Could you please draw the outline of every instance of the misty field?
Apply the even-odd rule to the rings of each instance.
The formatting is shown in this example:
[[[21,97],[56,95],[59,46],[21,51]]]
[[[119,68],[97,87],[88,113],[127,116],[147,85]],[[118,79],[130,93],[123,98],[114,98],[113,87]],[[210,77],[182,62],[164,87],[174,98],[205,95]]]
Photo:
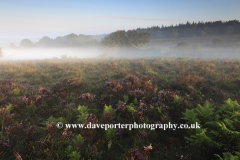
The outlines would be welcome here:
[[[236,159],[240,158],[240,115],[240,60],[209,60],[185,58],[169,59],[154,58],[131,59],[117,59],[111,58],[103,60],[89,59],[65,58],[67,59],[1,62],[0,71],[0,159],[5,160],[18,158],[25,159],[67,159],[76,160],[80,159],[89,160],[99,159],[114,160],[150,160],[154,159],[173,160],[210,160],[228,156]],[[58,121],[67,124],[110,124],[134,124],[134,121],[138,124],[192,124],[198,122],[201,129],[157,129],[153,130],[147,129],[124,129],[120,128],[104,130],[100,128],[94,129],[59,129],[55,126]]]

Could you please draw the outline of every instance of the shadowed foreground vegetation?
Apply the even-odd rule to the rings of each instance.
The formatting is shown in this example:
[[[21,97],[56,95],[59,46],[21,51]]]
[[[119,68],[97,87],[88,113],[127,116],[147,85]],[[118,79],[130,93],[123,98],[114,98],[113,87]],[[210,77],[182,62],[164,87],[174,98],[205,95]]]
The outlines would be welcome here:
[[[240,103],[240,60],[201,60],[180,58],[176,59],[123,59],[115,60],[110,58],[109,60],[80,59],[64,60],[1,62],[0,67],[0,156],[2,160],[21,158],[26,159],[83,159],[134,160],[157,159],[170,160],[183,159],[187,160],[218,159],[218,157],[225,157],[239,158],[240,146],[239,136],[240,132],[239,123]],[[56,125],[59,121],[70,124],[109,124],[131,124],[135,123],[140,124],[157,124],[162,125],[171,123],[178,124],[192,124],[196,122],[200,124],[201,129],[158,129],[154,130],[146,129],[134,129],[130,130],[121,128],[104,130],[105,129],[57,129]]]

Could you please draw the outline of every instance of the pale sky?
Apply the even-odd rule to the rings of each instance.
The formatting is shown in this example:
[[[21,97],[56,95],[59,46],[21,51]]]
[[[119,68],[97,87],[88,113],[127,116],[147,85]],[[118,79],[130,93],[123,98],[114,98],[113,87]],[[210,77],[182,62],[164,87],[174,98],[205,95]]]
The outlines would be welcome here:
[[[176,24],[190,22],[223,20],[221,21],[235,20],[233,19],[240,20],[240,0],[0,0],[0,38],[40,38],[44,36],[48,36],[52,38],[59,36],[63,36],[71,33],[80,34],[88,34],[92,35],[99,34],[107,34],[119,30],[127,30],[157,26]]]

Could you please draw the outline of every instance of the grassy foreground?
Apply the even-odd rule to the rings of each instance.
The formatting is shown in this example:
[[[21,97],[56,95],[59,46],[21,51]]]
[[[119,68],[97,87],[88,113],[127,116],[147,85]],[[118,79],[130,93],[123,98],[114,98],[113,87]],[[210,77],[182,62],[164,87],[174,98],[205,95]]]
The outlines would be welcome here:
[[[161,159],[165,160],[188,159],[218,159],[216,154],[222,157],[228,152],[233,158],[240,150],[239,140],[240,130],[239,126],[240,118],[238,112],[240,108],[239,104],[240,100],[240,60],[201,60],[180,58],[176,59],[122,59],[116,60],[112,59],[104,60],[88,59],[84,60],[78,59],[14,62],[1,62],[0,67],[0,159],[15,159],[19,156],[23,159],[87,159],[130,160]],[[201,123],[201,129],[178,129],[174,130],[170,129],[165,130],[161,129],[152,130],[148,129],[110,129],[106,131],[102,129],[58,129],[55,124],[59,121],[70,124],[111,124],[131,124],[135,123],[140,124],[167,124],[171,123],[182,124],[197,122]]]

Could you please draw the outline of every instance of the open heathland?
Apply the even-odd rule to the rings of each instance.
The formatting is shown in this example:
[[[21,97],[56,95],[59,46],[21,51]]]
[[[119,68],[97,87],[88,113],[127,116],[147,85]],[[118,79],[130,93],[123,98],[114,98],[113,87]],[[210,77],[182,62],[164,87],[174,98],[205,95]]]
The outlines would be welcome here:
[[[211,60],[184,58],[170,59],[153,58],[137,59],[118,59],[110,58],[106,60],[88,59],[66,59],[60,60],[12,61],[1,62],[0,67],[0,159],[5,160],[18,158],[23,159],[81,159],[134,160],[157,159],[170,160],[183,159],[188,160],[217,159],[224,157],[240,158],[240,104],[240,60]],[[156,124],[160,126],[166,124],[196,124],[200,124],[200,129],[149,129],[137,129],[115,128],[106,130],[101,128],[91,129],[67,128],[57,129],[57,121],[66,124],[107,124],[145,124]]]

